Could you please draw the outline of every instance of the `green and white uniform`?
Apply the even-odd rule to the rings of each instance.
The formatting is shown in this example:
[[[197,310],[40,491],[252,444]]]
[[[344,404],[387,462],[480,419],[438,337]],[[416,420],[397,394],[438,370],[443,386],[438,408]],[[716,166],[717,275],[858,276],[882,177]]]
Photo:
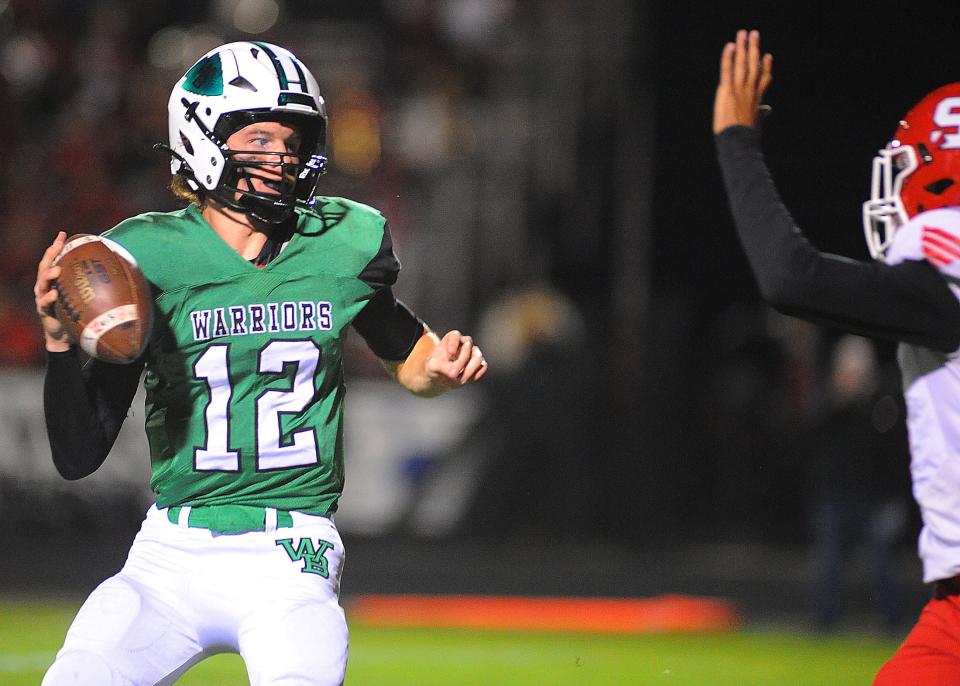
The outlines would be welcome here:
[[[195,206],[176,212],[143,214],[126,221],[105,234],[129,250],[156,291],[155,323],[146,358],[146,426],[152,461],[152,485],[159,506],[247,505],[322,514],[334,513],[343,487],[342,423],[344,392],[342,365],[343,341],[348,327],[379,286],[392,283],[400,266],[393,255],[383,216],[369,207],[344,199],[322,198],[314,211],[300,211],[297,230],[281,253],[262,269],[245,260],[214,233]]]
[[[154,328],[144,359],[126,367],[96,361],[83,368],[75,350],[49,354],[44,387],[44,410],[54,464],[66,479],[93,474],[109,453],[145,367],[146,417],[156,504],[149,510],[123,568],[94,591],[81,608],[42,686],[149,686],[173,683],[190,665],[215,652],[237,652],[244,658],[251,686],[339,686],[345,674],[349,638],[338,592],[344,549],[332,518],[343,488],[343,343],[350,323],[382,359],[404,360],[423,334],[424,326],[390,291],[399,269],[384,218],[374,209],[340,198],[314,198],[325,164],[326,113],[316,80],[305,64],[283,46],[241,40],[211,49],[173,86],[167,107],[171,172],[217,206],[231,208],[275,227],[255,265],[246,261],[217,235],[195,206],[173,213],[146,213],[119,224],[107,234],[136,258],[155,295]],[[227,147],[233,135],[248,128],[255,138],[241,137],[240,148]]]
[[[320,198],[313,210],[298,210],[297,227],[283,250],[263,268],[246,261],[218,237],[194,206],[177,212],[144,214],[125,221],[106,234],[133,254],[155,293],[154,327],[145,359],[146,417],[156,498],[120,572],[100,585],[82,606],[44,686],[73,682],[74,669],[95,686],[170,683],[191,665],[216,651],[241,653],[253,684],[340,684],[345,674],[348,646],[347,625],[338,599],[344,547],[331,517],[343,487],[343,344],[348,326],[379,289],[393,284],[399,268],[383,216],[367,206],[337,198]]]

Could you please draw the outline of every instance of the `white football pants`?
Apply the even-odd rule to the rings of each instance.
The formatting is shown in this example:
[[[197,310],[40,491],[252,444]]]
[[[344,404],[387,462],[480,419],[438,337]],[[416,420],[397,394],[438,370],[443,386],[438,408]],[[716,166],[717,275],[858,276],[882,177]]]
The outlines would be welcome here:
[[[338,595],[344,552],[340,537],[331,518],[293,512],[293,527],[276,528],[276,511],[267,509],[267,530],[230,535],[187,526],[188,507],[181,512],[179,524],[169,522],[166,511],[151,507],[121,571],[94,590],[80,609],[54,662],[43,680],[43,686],[149,686],[172,683],[198,661],[216,653],[233,652],[242,655],[252,686],[291,686],[340,685],[344,679],[348,650],[347,626]]]

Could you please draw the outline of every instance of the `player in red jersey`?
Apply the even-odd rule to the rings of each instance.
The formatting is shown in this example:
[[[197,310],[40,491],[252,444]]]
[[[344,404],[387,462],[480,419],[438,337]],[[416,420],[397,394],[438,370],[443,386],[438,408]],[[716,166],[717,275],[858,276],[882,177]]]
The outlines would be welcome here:
[[[904,118],[891,141],[874,159],[871,198],[862,207],[867,243],[876,262],[857,261],[820,252],[809,243],[784,206],[763,159],[758,128],[763,96],[772,79],[772,55],[761,55],[759,32],[740,31],[723,49],[713,122],[717,150],[738,235],[764,298],[781,312],[836,326],[857,333],[899,342],[898,356],[908,412],[913,488],[924,521],[919,543],[925,581],[932,584],[935,593],[904,643],[878,673],[874,686],[946,686],[960,683],[960,83],[946,85],[928,94]]]

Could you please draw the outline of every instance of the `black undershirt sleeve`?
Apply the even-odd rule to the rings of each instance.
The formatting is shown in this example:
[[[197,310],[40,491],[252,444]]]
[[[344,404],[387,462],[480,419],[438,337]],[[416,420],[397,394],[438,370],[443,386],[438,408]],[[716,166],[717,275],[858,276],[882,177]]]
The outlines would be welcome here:
[[[405,305],[395,298],[391,288],[385,287],[378,290],[353,321],[353,326],[364,339],[372,351],[381,359],[392,361],[401,361],[407,357],[424,332],[423,322]]]
[[[103,463],[115,441],[139,384],[144,362],[139,361],[126,365],[109,364],[93,359],[82,365],[76,348],[65,353],[48,353],[44,387],[44,412],[53,461],[59,473],[66,479],[75,480],[93,473]]]
[[[758,132],[750,127],[736,126],[724,130],[715,139],[718,156],[737,232],[764,299],[782,313],[812,320],[863,335],[918,344],[945,352],[955,351],[960,345],[960,304],[939,272],[925,261],[906,261],[892,266],[878,262],[859,261],[818,251],[804,236],[783,204],[762,155]]]

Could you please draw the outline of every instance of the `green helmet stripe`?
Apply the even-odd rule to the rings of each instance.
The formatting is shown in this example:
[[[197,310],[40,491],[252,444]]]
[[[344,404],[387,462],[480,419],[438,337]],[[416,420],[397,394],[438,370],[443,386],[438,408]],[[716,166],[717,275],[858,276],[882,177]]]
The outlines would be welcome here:
[[[271,60],[277,73],[280,87],[281,90],[287,90],[289,86],[287,77],[283,66],[274,52],[264,43],[257,41],[251,41],[252,44],[255,45],[264,51]]]
[[[302,70],[301,70],[299,62],[296,60],[292,60],[294,67],[297,72],[298,76],[298,82],[300,85],[301,92],[308,93],[306,78]]]

